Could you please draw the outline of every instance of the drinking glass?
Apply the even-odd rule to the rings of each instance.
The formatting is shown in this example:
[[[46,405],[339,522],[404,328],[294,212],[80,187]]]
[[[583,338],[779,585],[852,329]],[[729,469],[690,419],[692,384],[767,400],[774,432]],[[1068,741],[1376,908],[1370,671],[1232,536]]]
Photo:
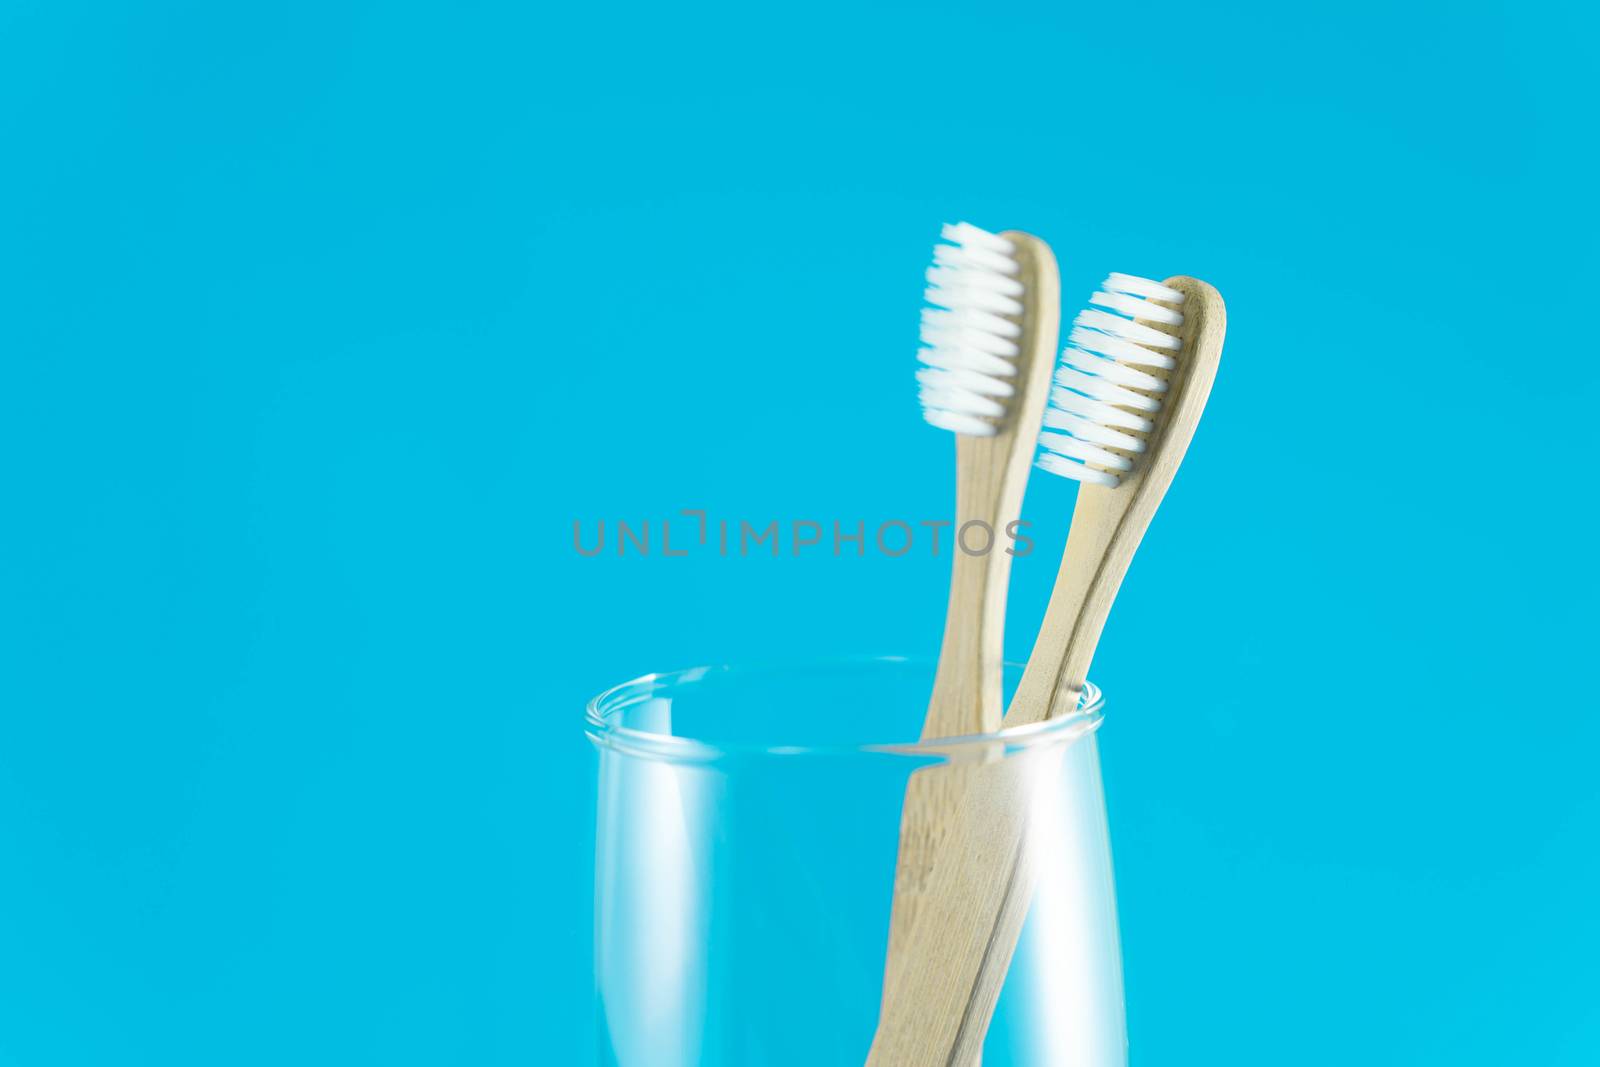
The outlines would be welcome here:
[[[985,1066],[1112,1067],[1126,1062],[1122,984],[1110,852],[1096,740],[1104,706],[1097,688],[1087,687],[1075,712],[1045,723],[937,742],[916,741],[933,683],[934,665],[897,656],[816,663],[699,668],[644,677],[615,687],[590,701],[586,728],[598,754],[595,953],[600,1062],[608,1067],[819,1067],[866,1064],[879,1021],[903,806],[912,774],[959,765],[1027,784],[1012,797],[1024,821],[1029,873],[1021,924],[988,1027],[977,1031]],[[1013,689],[1021,669],[1007,667],[1005,691]]]

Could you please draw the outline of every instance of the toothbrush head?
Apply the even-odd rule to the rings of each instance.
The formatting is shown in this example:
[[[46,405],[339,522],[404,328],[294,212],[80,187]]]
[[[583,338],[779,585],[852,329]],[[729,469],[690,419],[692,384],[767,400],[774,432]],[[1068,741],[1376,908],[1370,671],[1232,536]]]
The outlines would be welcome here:
[[[1077,315],[1059,361],[1044,418],[1037,467],[1085,483],[1115,487],[1136,468],[1154,433],[1183,344],[1176,331],[1184,325],[1184,293],[1166,284],[1113,272],[1090,299],[1091,306]]]
[[[1017,390],[1017,361],[1023,345],[1026,287],[1015,241],[963,222],[943,225],[930,270],[921,321],[919,359],[924,365],[916,374],[925,419],[933,425],[965,435],[989,437],[998,433],[1011,415]]]

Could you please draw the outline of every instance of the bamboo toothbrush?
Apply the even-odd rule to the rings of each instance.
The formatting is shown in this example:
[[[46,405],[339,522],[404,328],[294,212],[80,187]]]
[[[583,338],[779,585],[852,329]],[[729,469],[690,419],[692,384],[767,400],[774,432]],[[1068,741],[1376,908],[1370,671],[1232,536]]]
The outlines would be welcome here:
[[[1001,685],[1005,604],[1011,556],[1001,542],[1018,516],[1044,406],[1059,328],[1059,282],[1054,256],[1043,241],[1021,232],[993,234],[966,223],[944,226],[930,266],[920,336],[919,398],[928,422],[955,433],[957,503],[949,550],[953,559],[945,626],[935,680],[922,731],[925,740],[998,730],[1003,712]],[[899,958],[896,945],[910,925],[942,831],[962,793],[964,768],[942,765],[918,770],[909,781],[903,809],[888,958],[891,970]]]
[[[1210,392],[1223,345],[1226,312],[1220,295],[1205,282],[1179,275],[1160,283],[1113,273],[1074,324],[1045,417],[1039,467],[1082,482],[1061,567],[1038,638],[1004,721],[1008,728],[1057,717],[1076,709],[1107,616],[1135,551],[1184,455]],[[883,1012],[868,1063],[874,1067],[969,1066],[976,1063],[1033,892],[1033,849],[1050,847],[1027,839],[1027,805],[1035,780],[1059,765],[1016,758],[979,767],[938,836],[940,847],[921,894],[914,928],[902,933],[899,966],[887,973]]]
[[[943,228],[929,272],[921,328],[919,395],[927,422],[956,433],[956,513],[950,549],[953,560],[945,627],[935,681],[922,733],[924,739],[998,730],[1002,716],[1001,691],[1002,639],[1010,555],[1000,543],[1018,517],[1037,431],[1049,391],[1049,376],[1059,328],[1059,284],[1054,257],[1044,242],[1023,233],[992,234],[964,222]],[[989,528],[972,536],[963,531],[977,522]]]

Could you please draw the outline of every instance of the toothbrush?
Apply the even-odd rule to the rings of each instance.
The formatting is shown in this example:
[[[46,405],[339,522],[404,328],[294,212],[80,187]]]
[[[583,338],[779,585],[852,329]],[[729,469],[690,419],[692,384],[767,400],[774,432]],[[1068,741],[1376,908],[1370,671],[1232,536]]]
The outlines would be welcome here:
[[[919,396],[927,422],[956,434],[956,516],[951,528],[952,573],[941,650],[921,736],[926,739],[990,732],[1000,727],[1003,710],[1001,686],[1005,605],[1011,555],[1002,542],[1018,519],[1036,436],[1046,401],[1059,327],[1059,281],[1054,257],[1046,243],[1021,232],[994,234],[964,222],[943,227],[930,269],[920,332]],[[912,926],[920,893],[952,810],[965,791],[964,768],[941,764],[912,774],[904,802],[886,968],[887,975],[897,972],[900,941]]]
[[[1113,273],[1076,320],[1061,358],[1040,438],[1040,468],[1082,482],[1059,574],[1036,643],[1003,724],[1008,728],[1062,716],[1077,707],[1107,615],[1136,549],[1185,454],[1210,392],[1224,343],[1225,309],[1218,291],[1202,281],[1178,275],[1161,283]],[[1016,758],[983,766],[956,807],[919,903],[917,925],[899,944],[905,960],[895,978],[903,984],[886,992],[869,1066],[975,1065],[1033,893],[1033,850],[1050,844],[1027,841],[1028,792],[1051,771],[1050,763],[1026,767]]]
[[[953,560],[945,627],[933,691],[921,733],[925,739],[998,730],[1002,716],[1001,685],[1003,622],[1011,556],[999,543],[1019,514],[1036,435],[1049,391],[1049,375],[1059,327],[1059,285],[1054,256],[1042,241],[1018,232],[996,235],[963,222],[941,229],[945,243],[936,245],[921,323],[919,395],[927,422],[956,433],[956,514],[950,548]],[[970,538],[962,530],[981,521],[990,531]]]

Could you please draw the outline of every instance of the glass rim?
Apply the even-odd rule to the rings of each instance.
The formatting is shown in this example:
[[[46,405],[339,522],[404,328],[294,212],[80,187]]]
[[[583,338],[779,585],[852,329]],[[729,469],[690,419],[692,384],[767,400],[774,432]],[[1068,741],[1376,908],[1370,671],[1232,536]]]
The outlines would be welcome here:
[[[625,709],[664,690],[692,684],[715,672],[768,673],[808,669],[899,664],[935,668],[934,662],[923,657],[892,655],[862,655],[790,660],[768,660],[709,665],[647,674],[613,685],[590,699],[585,705],[585,731],[592,742],[633,755],[662,758],[677,762],[710,762],[733,756],[762,756],[780,758],[851,755],[881,755],[967,761],[1070,741],[1099,727],[1104,715],[1104,695],[1096,684],[1086,681],[1075,711],[1049,720],[982,733],[913,741],[877,741],[802,745],[743,742],[716,742],[624,726],[617,720]],[[1007,661],[1004,668],[1021,670],[1025,665]]]

